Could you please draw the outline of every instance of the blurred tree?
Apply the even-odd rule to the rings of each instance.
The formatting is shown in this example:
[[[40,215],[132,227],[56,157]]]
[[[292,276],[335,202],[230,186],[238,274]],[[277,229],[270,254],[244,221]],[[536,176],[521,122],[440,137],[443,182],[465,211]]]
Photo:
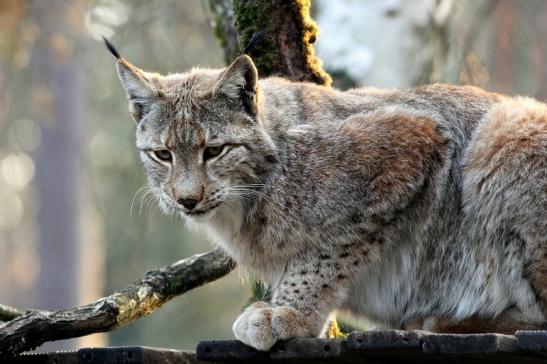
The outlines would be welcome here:
[[[36,306],[45,309],[58,309],[78,304],[78,291],[80,236],[80,208],[79,203],[82,169],[82,130],[86,116],[82,59],[85,51],[79,46],[84,22],[76,15],[83,12],[85,2],[78,0],[66,1],[62,0],[42,1],[36,0],[29,2],[31,20],[35,27],[36,41],[30,60],[34,72],[32,102],[35,118],[42,127],[41,143],[36,156],[36,167],[39,212],[38,216],[39,236],[40,273],[36,288]],[[58,344],[55,349],[65,349],[71,346]]]

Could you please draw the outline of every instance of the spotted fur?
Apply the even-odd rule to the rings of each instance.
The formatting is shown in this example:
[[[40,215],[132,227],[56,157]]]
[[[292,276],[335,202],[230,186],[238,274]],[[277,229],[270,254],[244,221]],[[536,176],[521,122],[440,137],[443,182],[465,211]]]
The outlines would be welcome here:
[[[141,71],[120,57],[117,67],[136,123],[136,138],[150,186],[165,211],[181,215],[194,229],[207,232],[244,268],[268,282],[273,290],[271,301],[251,305],[234,324],[235,337],[260,350],[267,350],[278,340],[294,337],[321,335],[331,310],[347,310],[387,328],[425,328],[446,332],[492,331],[509,332],[519,328],[546,327],[547,291],[547,107],[544,103],[522,98],[512,98],[465,86],[433,85],[404,90],[381,90],[365,88],[343,92],[333,89],[276,78],[259,79],[250,57],[241,56],[225,70],[194,69],[186,73],[162,76]],[[220,155],[204,160],[205,147],[224,145]],[[155,160],[154,150],[168,150],[172,156],[171,163]],[[194,198],[198,203],[191,211],[180,204],[181,198]]]

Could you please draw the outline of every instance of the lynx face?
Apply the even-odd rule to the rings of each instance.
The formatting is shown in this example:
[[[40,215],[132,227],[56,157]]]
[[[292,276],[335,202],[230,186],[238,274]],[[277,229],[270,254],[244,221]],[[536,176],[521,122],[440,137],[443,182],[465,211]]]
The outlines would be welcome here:
[[[222,204],[237,211],[238,206],[256,195],[256,188],[271,169],[277,159],[273,144],[260,123],[257,113],[257,77],[255,68],[248,56],[242,56],[224,71],[194,70],[188,73],[163,76],[143,72],[120,58],[117,66],[120,78],[128,96],[131,115],[136,123],[136,145],[147,173],[149,186],[154,192],[165,212],[178,213],[191,218],[201,220],[211,218]]]

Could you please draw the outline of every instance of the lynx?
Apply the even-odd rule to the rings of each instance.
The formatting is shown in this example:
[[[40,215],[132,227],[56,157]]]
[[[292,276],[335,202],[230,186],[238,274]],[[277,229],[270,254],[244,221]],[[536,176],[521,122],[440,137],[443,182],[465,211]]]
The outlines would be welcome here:
[[[483,332],[513,333],[516,329],[543,329],[547,324],[547,105],[528,98],[512,98],[472,87],[436,84],[403,90],[356,89],[344,91],[273,77],[258,80],[256,67],[250,57],[241,54],[227,69],[193,69],[186,73],[163,75],[145,72],[129,63],[109,44],[117,60],[118,73],[129,100],[129,109],[136,126],[136,144],[150,184],[163,211],[179,215],[191,226],[210,235],[242,267],[267,282],[272,289],[271,301],[252,304],[237,319],[232,328],[237,339],[259,350],[268,350],[280,339],[322,336],[331,311],[346,311],[365,318],[383,328],[430,330],[436,332],[468,333]]]

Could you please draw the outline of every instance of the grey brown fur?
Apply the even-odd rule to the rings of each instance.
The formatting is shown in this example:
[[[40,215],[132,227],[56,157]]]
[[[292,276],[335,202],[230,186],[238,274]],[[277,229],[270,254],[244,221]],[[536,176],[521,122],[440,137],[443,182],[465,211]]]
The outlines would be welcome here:
[[[136,124],[136,140],[151,187],[165,212],[181,215],[192,228],[207,232],[245,269],[267,281],[274,288],[271,302],[259,302],[246,309],[234,324],[235,337],[260,350],[268,350],[278,339],[321,335],[332,310],[347,310],[387,328],[417,328],[443,332],[512,332],[517,329],[545,328],[547,320],[547,105],[530,99],[508,97],[465,86],[433,85],[404,90],[357,89],[344,92],[310,84],[271,78],[259,80],[251,58],[242,55],[226,70],[194,69],[186,73],[163,76],[143,72],[122,58],[116,63]]]

